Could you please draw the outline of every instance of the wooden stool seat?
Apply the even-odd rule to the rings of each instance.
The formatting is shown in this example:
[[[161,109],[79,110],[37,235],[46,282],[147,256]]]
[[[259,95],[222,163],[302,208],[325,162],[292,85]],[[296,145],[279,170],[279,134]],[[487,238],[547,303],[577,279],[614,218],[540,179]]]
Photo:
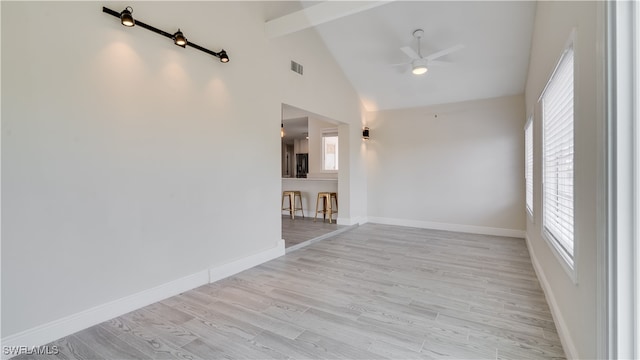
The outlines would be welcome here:
[[[323,214],[323,222],[326,218],[327,213],[329,217],[329,223],[333,222],[332,221],[332,214],[337,213],[338,207],[337,192],[319,192],[317,197],[315,217],[314,218],[314,222],[316,221],[318,212]],[[322,210],[318,210],[321,200],[323,205]],[[335,209],[332,205],[332,200],[335,200]]]
[[[291,219],[295,219],[295,211],[302,211],[302,216],[304,219],[304,214],[302,202],[301,191],[283,191],[282,201],[283,211],[289,211]],[[285,197],[289,197],[289,207],[285,209],[284,205]],[[296,199],[299,199],[300,207],[296,207]]]

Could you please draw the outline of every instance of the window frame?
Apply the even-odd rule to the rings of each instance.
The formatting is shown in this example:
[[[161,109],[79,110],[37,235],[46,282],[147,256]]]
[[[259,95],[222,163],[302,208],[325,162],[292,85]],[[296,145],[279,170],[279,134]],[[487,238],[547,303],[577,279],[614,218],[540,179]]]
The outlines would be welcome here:
[[[323,129],[321,136],[321,152],[322,156],[321,171],[325,173],[337,173],[339,170],[339,137],[337,128],[332,128],[330,129]],[[336,141],[335,152],[335,169],[326,169],[326,147],[325,138],[332,138],[335,137]]]
[[[533,222],[534,212],[533,170],[534,155],[533,144],[533,115],[530,115],[524,127],[525,135],[525,201],[525,209],[531,221]]]
[[[599,354],[603,358],[638,358],[640,354],[640,281],[640,225],[640,145],[640,128],[637,124],[640,117],[640,105],[637,100],[640,93],[640,27],[638,23],[640,16],[640,5],[636,2],[613,1],[605,3],[606,17],[606,127],[605,131],[606,159],[606,230],[601,240],[605,247],[599,249],[603,254],[605,272],[598,274],[606,292],[606,299],[599,298],[606,304],[605,309],[600,308],[599,317],[601,331],[597,334],[604,340],[600,343]]]
[[[541,228],[542,236],[551,248],[552,252],[574,284],[578,284],[576,256],[578,244],[575,240],[575,119],[576,97],[575,98],[576,80],[575,73],[578,61],[575,48],[576,29],[573,29],[551,74],[539,98],[541,107],[542,145],[541,151],[542,173],[542,201],[541,212],[542,224]],[[547,205],[548,188],[549,184],[547,180],[547,146],[548,138],[547,127],[548,127],[545,108],[545,98],[548,94],[548,90],[555,84],[556,76],[559,76],[558,72],[564,64],[570,52],[572,57],[571,69],[572,73],[572,120],[571,124],[572,140],[571,174],[571,249],[567,249],[564,243],[554,231],[548,223],[547,212],[551,210]],[[559,188],[555,193],[560,193]]]

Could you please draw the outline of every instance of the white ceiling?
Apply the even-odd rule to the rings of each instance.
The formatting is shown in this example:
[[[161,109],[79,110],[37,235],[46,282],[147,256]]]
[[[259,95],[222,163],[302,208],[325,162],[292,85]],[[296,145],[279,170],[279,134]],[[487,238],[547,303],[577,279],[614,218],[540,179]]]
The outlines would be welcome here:
[[[338,124],[338,122],[315,113],[286,104],[282,104],[282,124],[284,125],[285,135],[282,141],[287,144],[293,144],[294,139],[304,139],[308,137],[308,125],[309,117],[326,122]]]
[[[524,92],[535,12],[535,2],[525,1],[470,1],[392,1],[357,13],[331,20],[302,31],[317,31],[356,90],[368,110],[392,109],[423,106],[519,94]],[[417,47],[412,32],[418,28],[424,29],[425,33],[422,42],[422,54],[426,55],[459,44],[464,44],[466,48],[439,59],[452,62],[446,65],[432,65],[426,75],[418,76],[411,74],[408,56],[399,50],[403,46]],[[272,20],[305,8],[305,12],[323,3],[317,1],[309,2],[274,2],[265,7],[265,19]],[[398,63],[407,63],[407,66],[391,66]]]
[[[304,139],[308,137],[308,117],[303,117],[301,118],[283,119],[282,124],[284,125],[285,135],[282,139],[282,142],[286,144],[293,144],[295,139]]]

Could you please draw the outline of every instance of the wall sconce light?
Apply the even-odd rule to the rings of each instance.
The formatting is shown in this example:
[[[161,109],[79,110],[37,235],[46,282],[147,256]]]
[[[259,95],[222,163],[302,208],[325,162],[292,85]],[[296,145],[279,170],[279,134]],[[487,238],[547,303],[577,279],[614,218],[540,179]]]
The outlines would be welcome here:
[[[282,122],[281,124],[281,129],[280,134],[282,139],[285,135],[284,126]]]
[[[370,131],[368,127],[364,127],[362,135],[364,140],[368,140],[370,137]]]
[[[171,34],[147,24],[139,20],[135,20],[132,15],[133,10],[129,5],[121,12],[117,12],[103,6],[103,12],[111,15],[120,19],[122,25],[129,27],[138,26],[146,29],[173,40],[176,45],[184,48],[188,46],[214,56],[214,57],[219,58],[221,62],[225,63],[229,62],[229,58],[225,50],[223,48],[219,53],[202,47],[194,43],[188,41],[179,28],[176,33]]]

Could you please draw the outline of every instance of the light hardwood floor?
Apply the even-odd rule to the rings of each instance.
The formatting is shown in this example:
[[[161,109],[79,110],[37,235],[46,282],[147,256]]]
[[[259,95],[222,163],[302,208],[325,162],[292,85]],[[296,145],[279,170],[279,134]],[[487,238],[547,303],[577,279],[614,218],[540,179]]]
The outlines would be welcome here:
[[[303,218],[297,215],[293,221],[290,216],[284,215],[282,217],[282,237],[285,241],[285,247],[288,248],[313,239],[317,239],[332,234],[336,231],[346,229],[348,226],[338,225],[334,222],[329,224],[328,220],[323,222],[322,216],[315,223],[313,216]]]
[[[553,321],[532,267],[524,240],[517,239],[371,224],[366,224],[327,240],[316,243],[216,283],[200,287],[82,331],[52,343],[60,348],[59,359],[272,359],[382,359],[556,359],[565,358]]]

